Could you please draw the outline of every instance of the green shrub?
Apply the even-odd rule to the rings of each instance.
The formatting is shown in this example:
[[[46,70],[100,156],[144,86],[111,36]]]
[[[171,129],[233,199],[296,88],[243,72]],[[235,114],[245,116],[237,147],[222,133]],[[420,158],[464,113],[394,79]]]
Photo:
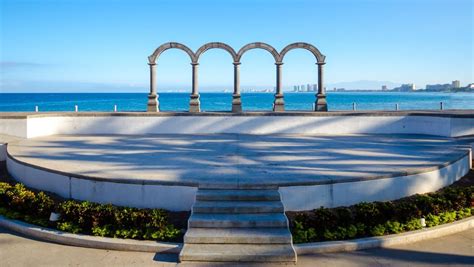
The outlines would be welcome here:
[[[83,231],[79,226],[71,222],[60,222],[57,224],[57,228],[62,231],[69,232],[74,234],[79,233]]]
[[[376,236],[380,236],[384,235],[386,230],[384,226],[380,224],[378,225],[377,225],[373,227],[372,227],[370,231],[371,235]]]
[[[112,228],[113,228],[112,225],[107,224],[109,225],[100,226],[96,226],[92,228],[92,231],[93,235],[98,236],[104,237],[108,236],[112,236],[113,235]]]
[[[360,203],[349,207],[327,208],[322,207],[311,211],[295,212],[288,212],[293,235],[295,243],[345,239],[357,237],[374,236],[386,234],[393,234],[420,229],[422,228],[420,218],[425,217],[428,228],[430,227],[468,217],[472,215],[472,203],[474,203],[474,186],[459,187],[452,186],[433,193],[420,194],[394,201],[365,203]]]
[[[357,226],[353,225],[351,225],[347,228],[346,232],[346,236],[345,239],[350,239],[355,238],[358,234],[358,230]]]
[[[402,224],[397,221],[387,221],[384,226],[388,233],[392,234],[396,234],[402,232],[404,227],[403,226]]]
[[[297,221],[294,221],[295,226],[292,230],[293,239],[295,243],[304,243],[309,242],[316,239],[317,235],[315,230],[314,228],[304,229],[302,223]]]
[[[426,225],[427,227],[431,227],[436,226],[440,224],[440,216],[429,214],[428,214],[425,219]]]
[[[456,211],[453,211],[449,212],[449,211],[440,214],[440,224],[443,224],[453,222],[456,220]]]
[[[412,218],[412,219],[408,221],[404,224],[403,225],[403,229],[406,231],[411,231],[421,229],[422,227],[420,220],[421,219],[416,218]]]
[[[163,240],[178,240],[182,234],[180,230],[175,228],[174,225],[168,223],[168,214],[165,210],[159,209],[142,209],[113,206],[109,204],[104,205],[85,201],[79,202],[70,200],[64,202],[59,205],[59,210],[62,222],[75,222],[83,231],[83,233],[101,236],[124,238],[144,239]]]
[[[462,209],[458,211],[457,212],[457,218],[458,220],[466,218],[471,216],[472,212],[471,213],[471,208],[465,208],[463,209]]]
[[[11,185],[7,183],[0,183],[0,214],[9,218],[14,219],[23,220],[30,223],[42,226],[53,226],[60,230],[73,233],[81,233],[112,237],[144,239],[164,240],[177,241],[182,235],[181,231],[168,222],[168,215],[167,211],[160,209],[143,209],[119,207],[108,204],[103,205],[86,201],[82,202],[71,200],[56,203],[53,199],[43,192],[36,193],[28,189],[22,184]],[[60,221],[56,224],[49,222],[49,217],[52,211],[55,211],[55,206],[58,206],[56,211],[61,214]]]

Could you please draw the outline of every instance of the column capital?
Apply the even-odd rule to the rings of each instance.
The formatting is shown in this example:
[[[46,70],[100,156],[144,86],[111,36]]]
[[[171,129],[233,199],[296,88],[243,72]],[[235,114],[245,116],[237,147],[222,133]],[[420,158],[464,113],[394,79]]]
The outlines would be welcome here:
[[[320,66],[327,64],[324,62],[318,62],[314,64],[318,65],[322,65]]]
[[[197,62],[191,62],[190,64],[194,66],[196,66],[200,64]]]
[[[156,66],[158,64],[154,63],[146,63],[150,66]]]
[[[233,65],[237,66],[241,64],[241,62],[233,62]]]
[[[283,62],[275,62],[275,65],[280,66],[284,64]]]

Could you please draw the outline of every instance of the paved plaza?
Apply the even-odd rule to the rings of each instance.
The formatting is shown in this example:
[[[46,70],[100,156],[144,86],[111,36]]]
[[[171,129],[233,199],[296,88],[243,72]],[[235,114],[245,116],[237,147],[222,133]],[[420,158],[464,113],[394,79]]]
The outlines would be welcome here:
[[[71,173],[78,177],[126,182],[164,183],[182,185],[194,185],[202,183],[241,183],[290,185],[331,183],[335,181],[353,181],[389,177],[403,176],[432,170],[458,159],[464,155],[466,151],[456,148],[456,142],[451,139],[431,136],[409,135],[338,135],[331,136],[289,135],[272,135],[266,136],[234,134],[186,135],[153,135],[131,136],[124,135],[66,136],[53,136],[23,140],[18,143],[10,143],[8,147],[9,152],[15,159],[28,164],[65,173]]]
[[[386,249],[373,249],[342,253],[327,253],[319,255],[307,255],[299,256],[297,266],[434,266],[471,266],[474,262],[474,228],[466,231],[444,237]],[[18,266],[148,266],[177,266],[177,255],[172,255],[136,252],[129,252],[102,250],[67,246],[33,240],[18,235],[0,227],[0,258],[2,262],[1,267]],[[208,264],[201,264],[200,266],[208,266]],[[224,264],[220,266],[229,266],[229,264]],[[194,266],[186,264],[183,266]]]

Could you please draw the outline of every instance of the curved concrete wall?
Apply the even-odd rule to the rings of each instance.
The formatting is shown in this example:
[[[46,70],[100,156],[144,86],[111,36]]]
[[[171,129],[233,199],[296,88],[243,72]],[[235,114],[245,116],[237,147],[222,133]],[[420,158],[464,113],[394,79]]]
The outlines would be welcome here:
[[[281,133],[314,134],[425,134],[449,137],[456,137],[474,134],[474,115],[461,117],[455,114],[445,113],[411,113],[383,112],[348,113],[288,113],[247,113],[234,115],[227,113],[201,113],[197,114],[187,113],[117,113],[72,113],[27,115],[22,118],[0,115],[0,133],[26,138],[31,138],[59,134],[162,134],[166,133],[187,134],[231,133],[250,134],[277,134]]]
[[[417,174],[398,177],[369,180],[344,183],[338,183],[318,185],[280,187],[279,189],[285,210],[292,211],[299,211],[316,209],[322,206],[330,208],[333,207],[353,205],[362,202],[385,201],[398,199],[416,194],[420,194],[435,191],[451,184],[458,180],[469,172],[471,160],[469,154],[465,154],[467,155],[447,166],[436,170]]]
[[[47,171],[30,166],[22,164],[7,156],[7,167],[9,172],[15,180],[36,189],[55,193],[62,197],[79,200],[86,200],[106,204],[110,203],[115,205],[142,208],[161,208],[174,211],[189,211],[194,202],[197,189],[196,187],[180,186],[154,185],[115,183],[82,179],[63,175]]]
[[[471,162],[470,153],[466,153],[462,158],[446,166],[439,169],[411,175],[389,178],[329,184],[280,187],[279,189],[285,210],[290,211],[309,210],[321,207],[332,207],[352,205],[364,201],[368,202],[393,200],[419,193],[433,192],[456,181],[469,172]],[[55,193],[62,197],[125,206],[145,208],[162,208],[175,211],[189,211],[194,203],[197,187],[185,186],[146,184],[116,183],[83,179],[51,172],[22,163],[7,157],[7,167],[11,175],[18,181],[30,187]]]

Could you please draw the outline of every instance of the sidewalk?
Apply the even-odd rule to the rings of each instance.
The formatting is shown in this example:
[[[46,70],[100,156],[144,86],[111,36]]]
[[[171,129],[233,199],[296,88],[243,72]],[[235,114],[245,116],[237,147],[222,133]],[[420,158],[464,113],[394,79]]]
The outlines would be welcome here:
[[[452,235],[402,246],[398,246],[387,249],[373,249],[342,253],[328,253],[320,255],[311,255],[299,256],[297,266],[434,266],[470,266],[474,265],[474,228],[466,231]],[[169,255],[148,253],[101,250],[66,246],[33,240],[18,235],[0,227],[0,259],[2,267],[13,266],[98,266],[102,267],[109,266],[177,266],[177,255]],[[208,264],[201,264],[198,266],[208,266]],[[220,264],[225,267],[230,264]],[[263,266],[259,264],[253,266]]]

